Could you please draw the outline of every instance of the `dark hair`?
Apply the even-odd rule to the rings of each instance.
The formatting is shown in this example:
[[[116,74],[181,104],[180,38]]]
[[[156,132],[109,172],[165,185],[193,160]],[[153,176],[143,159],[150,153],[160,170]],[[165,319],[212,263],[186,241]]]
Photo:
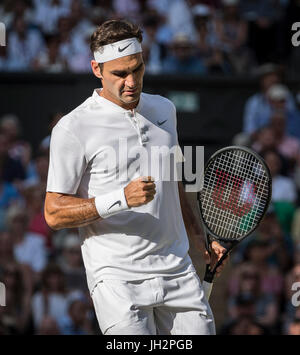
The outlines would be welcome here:
[[[91,41],[90,48],[93,53],[103,46],[109,44],[113,43],[130,38],[134,37],[138,39],[141,44],[142,40],[143,40],[142,31],[140,27],[128,21],[124,20],[110,20],[105,22],[97,28],[91,37]]]

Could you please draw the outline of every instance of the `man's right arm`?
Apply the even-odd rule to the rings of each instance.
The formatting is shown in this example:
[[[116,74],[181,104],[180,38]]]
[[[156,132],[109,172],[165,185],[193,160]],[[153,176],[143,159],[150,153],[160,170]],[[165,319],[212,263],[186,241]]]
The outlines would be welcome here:
[[[57,230],[65,228],[75,228],[84,226],[89,224],[101,218],[98,213],[95,204],[95,198],[89,199],[84,199],[64,194],[49,192],[47,192],[46,196],[44,212],[45,212],[45,218],[47,223],[52,229]]]
[[[99,219],[103,219],[99,214],[96,205],[95,198],[88,199],[84,199],[65,194],[51,192],[47,192],[46,196],[44,209],[46,222],[52,229],[57,230],[67,228],[76,228],[88,225]],[[153,200],[156,192],[156,187],[152,177],[141,177],[130,182],[124,189],[124,194],[128,208],[138,207],[148,203]],[[105,199],[105,194],[102,198]]]

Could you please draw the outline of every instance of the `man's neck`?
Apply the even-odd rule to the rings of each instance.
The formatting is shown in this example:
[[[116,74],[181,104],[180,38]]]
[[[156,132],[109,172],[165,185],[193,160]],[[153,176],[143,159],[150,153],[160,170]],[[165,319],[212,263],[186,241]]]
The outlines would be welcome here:
[[[102,90],[98,92],[99,96],[100,96],[112,102],[117,105],[126,110],[133,110],[138,106],[139,102],[139,100],[135,102],[128,104],[126,104],[114,98],[110,95],[103,89]]]

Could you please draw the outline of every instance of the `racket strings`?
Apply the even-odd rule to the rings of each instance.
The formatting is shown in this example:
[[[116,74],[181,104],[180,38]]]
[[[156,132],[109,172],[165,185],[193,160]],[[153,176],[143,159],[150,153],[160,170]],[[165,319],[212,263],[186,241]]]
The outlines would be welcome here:
[[[203,217],[209,229],[219,236],[225,239],[240,239],[254,229],[263,214],[269,198],[269,177],[264,167],[261,163],[254,155],[242,150],[227,150],[214,158],[207,168],[205,173],[203,189],[200,196]]]

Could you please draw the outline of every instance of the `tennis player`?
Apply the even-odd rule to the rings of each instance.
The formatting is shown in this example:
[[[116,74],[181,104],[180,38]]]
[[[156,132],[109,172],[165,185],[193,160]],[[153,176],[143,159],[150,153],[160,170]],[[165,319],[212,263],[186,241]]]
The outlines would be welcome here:
[[[175,107],[169,100],[160,96],[142,93],[143,79],[145,68],[142,53],[142,32],[138,27],[126,21],[112,20],[104,23],[92,34],[91,47],[95,60],[90,61],[93,73],[102,83],[102,89],[96,89],[86,101],[58,122],[52,132],[50,148],[50,160],[45,207],[45,216],[48,224],[55,230],[78,227],[82,243],[82,253],[87,275],[87,281],[102,334],[116,335],[120,334],[143,335],[166,334],[215,334],[215,326],[212,312],[202,290],[202,286],[188,253],[189,245],[187,231],[206,262],[211,260],[205,249],[200,227],[186,198],[182,182],[155,180],[151,176],[143,175],[143,169],[129,169],[135,159],[123,158],[116,162],[116,170],[107,165],[106,157],[112,149],[122,155],[119,146],[120,139],[126,139],[128,150],[143,146],[149,154],[152,146],[178,146]],[[212,246],[211,263],[218,261],[225,249],[215,242]],[[128,175],[127,182],[117,177],[127,171]]]

